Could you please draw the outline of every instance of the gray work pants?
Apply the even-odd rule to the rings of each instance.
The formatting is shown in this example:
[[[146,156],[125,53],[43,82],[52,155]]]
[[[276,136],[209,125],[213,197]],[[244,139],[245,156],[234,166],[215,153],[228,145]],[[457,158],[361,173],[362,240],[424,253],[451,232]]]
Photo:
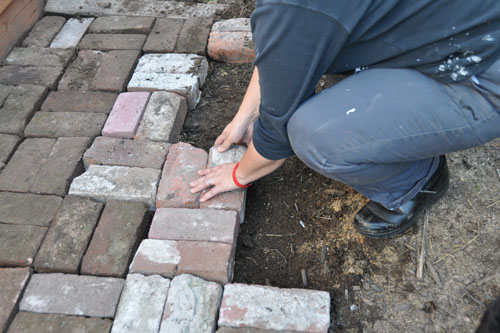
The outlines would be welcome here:
[[[460,83],[443,84],[412,69],[368,69],[351,76],[305,101],[297,110],[288,123],[288,133],[294,152],[303,162],[316,171],[328,177],[344,182],[369,198],[390,208],[395,208],[414,197],[437,168],[437,156],[483,144],[500,136],[500,59],[486,71]]]

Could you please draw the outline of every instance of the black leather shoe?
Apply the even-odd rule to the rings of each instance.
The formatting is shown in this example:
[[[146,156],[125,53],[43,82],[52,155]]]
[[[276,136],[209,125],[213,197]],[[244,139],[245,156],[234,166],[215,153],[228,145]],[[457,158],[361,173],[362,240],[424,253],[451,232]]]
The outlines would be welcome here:
[[[356,214],[354,222],[357,230],[366,237],[380,239],[393,237],[402,233],[411,227],[416,221],[416,217],[423,209],[428,207],[438,201],[444,194],[448,188],[449,184],[449,172],[444,154],[440,159],[438,167],[432,176],[415,197],[401,206],[393,210],[387,209],[382,205],[372,201],[367,204]]]

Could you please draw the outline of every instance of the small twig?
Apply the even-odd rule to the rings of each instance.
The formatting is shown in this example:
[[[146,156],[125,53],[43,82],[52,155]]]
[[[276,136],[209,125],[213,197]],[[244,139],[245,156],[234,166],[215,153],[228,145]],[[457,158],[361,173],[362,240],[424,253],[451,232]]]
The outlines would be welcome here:
[[[467,291],[463,296],[465,297],[466,296],[469,298],[473,301],[480,306],[484,308],[486,307],[485,304],[473,296]]]
[[[319,217],[320,219],[331,220],[333,219],[330,217]]]
[[[283,237],[283,235],[277,234],[266,234],[267,237]]]
[[[498,204],[499,202],[500,204],[500,200],[498,201],[497,201],[485,207],[488,208],[489,208],[493,206]]]
[[[306,272],[305,268],[301,269],[301,274],[302,280],[304,287],[307,287],[308,285],[307,277]]]
[[[321,256],[321,262],[326,262],[327,258],[327,247],[326,245],[322,245]]]
[[[467,201],[469,203],[476,213],[479,213],[477,209],[475,207],[470,201],[468,198]]]
[[[443,260],[448,257],[453,257],[453,253],[454,254],[459,251],[465,248],[466,247],[478,238],[479,235],[477,235],[469,241],[464,245],[461,247],[456,249],[450,253],[445,255],[433,263],[436,264],[437,264]]]
[[[431,276],[439,287],[442,288],[442,283],[437,272],[434,267],[430,261],[426,261],[426,266]]]
[[[299,211],[297,204],[298,203],[294,203],[295,208],[298,213]]]
[[[248,256],[244,257],[252,261],[258,266],[258,264],[256,260]]]
[[[421,247],[420,254],[417,261],[417,271],[416,275],[417,279],[422,279],[423,277],[423,270],[425,262],[426,250],[427,241],[428,225],[428,217],[427,214],[424,221],[424,225],[422,233],[422,242]]]

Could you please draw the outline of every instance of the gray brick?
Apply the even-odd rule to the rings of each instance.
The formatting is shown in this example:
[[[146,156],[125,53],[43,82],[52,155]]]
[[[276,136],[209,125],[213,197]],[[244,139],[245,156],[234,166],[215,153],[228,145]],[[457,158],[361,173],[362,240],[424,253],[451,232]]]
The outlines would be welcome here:
[[[192,53],[202,55],[206,55],[206,49],[208,41],[208,37],[213,23],[213,18],[189,18],[185,22],[181,31],[175,47],[175,52],[180,53]]]
[[[92,33],[117,33],[134,34],[132,33],[141,34],[148,34],[151,30],[155,19],[152,17],[141,17],[119,16],[109,16],[105,17],[99,17],[94,21],[90,27],[89,32]]]
[[[67,20],[63,17],[59,16],[46,16],[36,23],[30,32],[27,38],[22,42],[22,46],[27,47],[48,47],[55,36],[60,30]]]
[[[19,137],[14,135],[0,134],[0,162],[6,163],[8,159],[9,159],[15,148],[20,139]]]
[[[3,65],[18,66],[36,66],[59,67],[65,67],[71,59],[74,53],[74,49],[39,48],[35,47],[25,48],[17,47],[12,50],[5,60]]]
[[[22,224],[42,226],[50,226],[53,219],[54,219],[63,199],[57,196],[22,193],[0,192],[0,222],[8,224]]]
[[[0,294],[0,331],[5,332],[9,323],[12,319],[17,311],[17,306],[27,282],[31,274],[30,268],[0,268],[0,290],[2,291]]]
[[[55,332],[53,333],[64,332],[71,332],[75,333],[79,332],[92,333],[98,333],[109,332],[113,322],[109,319],[93,318],[89,318],[77,316],[72,316],[56,314],[47,314],[27,312],[19,312],[16,316],[7,333],[17,333],[21,332],[26,333]]]
[[[48,228],[44,227],[28,225],[19,225],[1,224],[0,222],[0,266],[32,266],[34,258],[46,233]]]
[[[143,48],[144,52],[162,52],[167,53],[174,52],[177,41],[185,21],[184,19],[168,18],[157,18],[154,26]]]
[[[0,82],[7,85],[27,85],[29,84],[48,87],[48,88],[55,90],[59,79],[63,73],[64,69],[63,67],[41,67],[43,66],[35,67],[11,66],[0,67]]]
[[[65,91],[70,90],[77,91],[85,91],[90,90],[90,84],[102,63],[105,53],[93,50],[81,50],[78,54],[77,58],[71,63],[65,72],[58,85],[58,91]]]
[[[52,138],[65,137],[95,137],[99,135],[107,118],[105,114],[97,113],[71,112],[48,112],[40,111],[35,113],[32,119],[25,129],[25,135],[28,137],[48,137]]]
[[[79,45],[79,49],[88,49],[104,51],[119,50],[140,50],[144,44],[146,37],[145,35],[137,34],[87,34],[81,41]]]
[[[77,46],[80,40],[88,29],[88,28],[95,18],[70,18],[65,24],[60,31],[53,40],[50,45],[51,48],[73,48]]]
[[[104,113],[109,114],[117,98],[118,94],[109,92],[87,91],[51,91],[47,98],[41,107],[41,111],[70,112],[81,112]]]

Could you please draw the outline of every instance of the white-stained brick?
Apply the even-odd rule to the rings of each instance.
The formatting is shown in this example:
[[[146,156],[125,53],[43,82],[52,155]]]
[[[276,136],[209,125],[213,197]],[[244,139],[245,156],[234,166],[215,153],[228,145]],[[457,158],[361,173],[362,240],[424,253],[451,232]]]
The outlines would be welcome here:
[[[51,48],[71,48],[76,47],[87,30],[95,18],[71,18],[65,24],[60,31],[56,36],[50,45]]]

